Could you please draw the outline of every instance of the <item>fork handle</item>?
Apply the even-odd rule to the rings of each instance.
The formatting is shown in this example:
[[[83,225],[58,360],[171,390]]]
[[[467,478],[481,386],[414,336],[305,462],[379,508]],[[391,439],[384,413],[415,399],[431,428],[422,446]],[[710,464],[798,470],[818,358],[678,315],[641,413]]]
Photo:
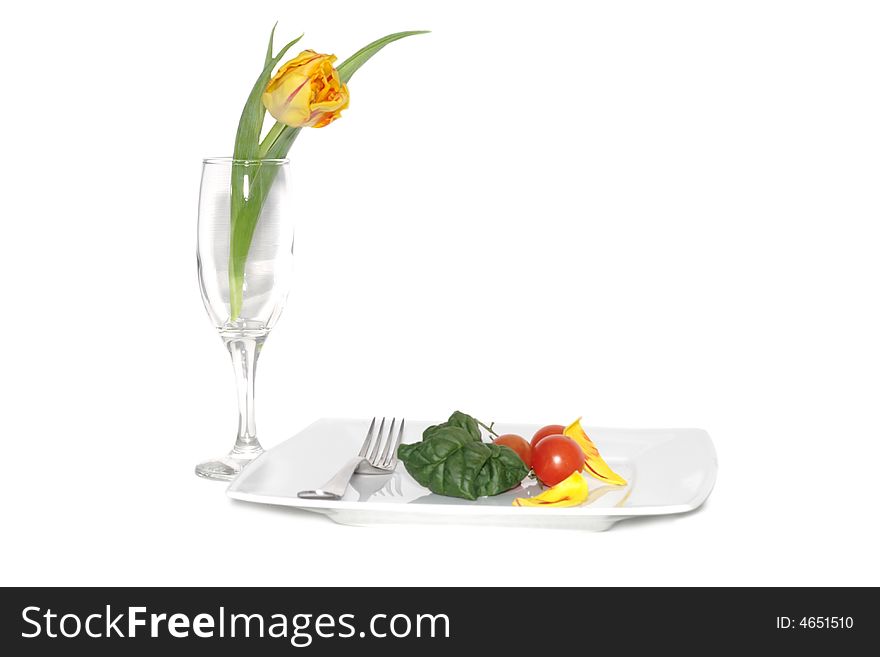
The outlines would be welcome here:
[[[338,473],[322,486],[315,490],[306,490],[298,492],[298,497],[305,499],[328,500],[341,500],[347,488],[348,484],[357,468],[362,462],[366,460],[365,457],[358,456],[352,458],[340,469]]]

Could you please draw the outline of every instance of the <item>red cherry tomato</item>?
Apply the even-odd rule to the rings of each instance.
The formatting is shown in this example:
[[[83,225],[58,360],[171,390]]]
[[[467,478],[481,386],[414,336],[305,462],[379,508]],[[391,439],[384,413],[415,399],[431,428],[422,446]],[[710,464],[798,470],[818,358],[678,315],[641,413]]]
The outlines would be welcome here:
[[[537,431],[534,435],[531,441],[531,447],[534,449],[538,444],[541,441],[545,438],[551,435],[562,435],[565,428],[563,425],[547,425]]]
[[[494,440],[494,444],[506,446],[513,450],[521,459],[527,468],[531,468],[532,460],[532,446],[523,437],[516,434],[504,434]]]
[[[565,479],[573,473],[581,470],[584,466],[584,454],[579,445],[571,439],[563,435],[551,435],[542,438],[537,446],[533,448],[532,457],[532,466],[537,477],[546,485],[553,486]]]

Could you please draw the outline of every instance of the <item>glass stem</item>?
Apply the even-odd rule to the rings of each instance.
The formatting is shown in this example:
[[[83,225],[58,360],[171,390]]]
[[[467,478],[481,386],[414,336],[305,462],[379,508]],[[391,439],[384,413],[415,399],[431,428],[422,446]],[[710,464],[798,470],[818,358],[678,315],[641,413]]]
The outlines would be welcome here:
[[[254,388],[256,364],[266,336],[252,337],[237,336],[224,338],[231,357],[236,380],[239,410],[239,420],[238,433],[235,445],[232,451],[233,456],[240,455],[246,457],[253,457],[263,451],[257,437],[256,431],[254,401]]]

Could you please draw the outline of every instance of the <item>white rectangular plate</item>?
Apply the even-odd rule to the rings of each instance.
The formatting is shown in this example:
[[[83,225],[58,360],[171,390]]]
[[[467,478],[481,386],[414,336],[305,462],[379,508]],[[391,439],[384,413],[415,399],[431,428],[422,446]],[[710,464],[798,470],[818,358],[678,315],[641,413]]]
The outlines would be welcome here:
[[[601,531],[628,517],[682,513],[695,509],[705,501],[714,486],[717,467],[715,451],[708,433],[699,429],[621,429],[585,427],[609,465],[629,482],[626,487],[610,486],[588,477],[590,496],[582,506],[567,508],[512,507],[513,498],[532,495],[539,489],[531,487],[473,501],[436,495],[417,484],[400,463],[393,475],[355,476],[342,501],[305,500],[297,497],[298,491],[316,488],[332,477],[344,462],[359,451],[370,420],[322,419],[259,457],[229,487],[226,494],[237,500],[294,507],[325,514],[337,523],[353,525],[439,523],[575,528]],[[418,442],[425,427],[438,422],[406,422],[403,443]],[[530,438],[539,425],[496,424],[499,433],[515,433]]]

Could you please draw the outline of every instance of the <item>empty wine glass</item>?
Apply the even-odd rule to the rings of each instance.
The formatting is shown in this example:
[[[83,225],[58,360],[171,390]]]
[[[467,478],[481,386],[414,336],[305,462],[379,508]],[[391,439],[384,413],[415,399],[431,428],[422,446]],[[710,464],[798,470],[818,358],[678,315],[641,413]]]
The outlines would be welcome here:
[[[290,285],[292,268],[293,224],[287,205],[288,159],[240,160],[218,158],[203,160],[198,223],[197,265],[202,298],[207,312],[231,355],[238,393],[239,421],[237,436],[232,450],[225,456],[198,464],[195,474],[209,479],[230,480],[263,451],[257,436],[254,413],[254,380],[256,364],[263,344],[281,314]]]

